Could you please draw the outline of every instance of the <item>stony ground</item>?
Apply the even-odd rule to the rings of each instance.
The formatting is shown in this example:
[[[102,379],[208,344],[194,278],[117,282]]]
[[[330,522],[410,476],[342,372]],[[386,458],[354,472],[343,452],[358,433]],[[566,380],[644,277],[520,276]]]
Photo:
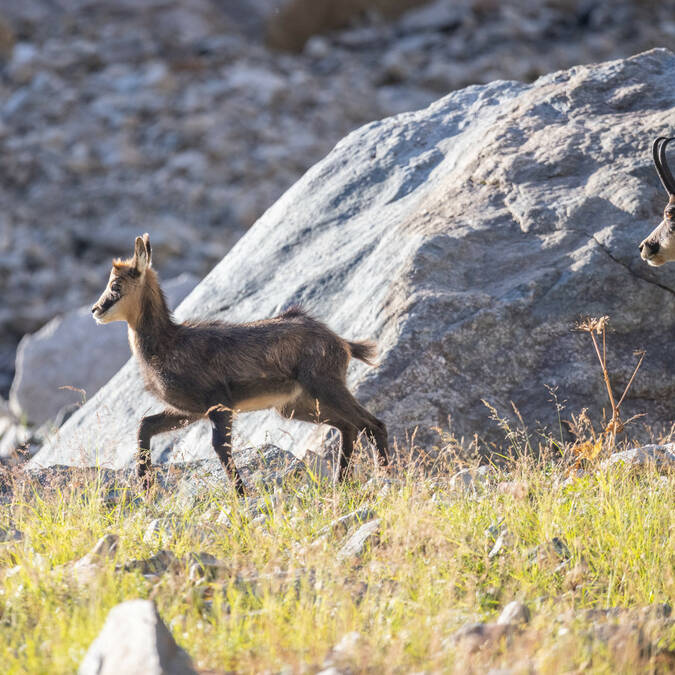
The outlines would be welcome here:
[[[526,673],[666,673],[675,668],[675,624],[670,609],[675,592],[675,544],[672,513],[675,508],[675,475],[669,466],[587,463],[584,475],[573,478],[571,457],[562,460],[554,447],[549,459],[511,461],[503,469],[437,467],[433,478],[411,469],[386,478],[365,462],[357,467],[357,481],[337,488],[298,467],[279,482],[259,483],[248,500],[239,500],[220,483],[170,476],[169,486],[141,499],[122,476],[54,471],[37,479],[5,475],[0,534],[1,657],[5,673],[73,673],[102,627],[110,609],[127,599],[153,600],[164,623],[200,672],[337,673],[475,672]],[[106,638],[96,644],[105,654]]]
[[[265,44],[264,35],[292,30],[285,24],[275,26],[276,8],[284,3],[256,0],[243,13],[238,2],[136,0],[132,3],[90,3],[75,1],[9,0],[0,9],[0,171],[0,296],[0,395],[6,396],[11,382],[15,345],[23,334],[36,330],[54,315],[91,301],[99,293],[110,257],[126,253],[132,236],[150,230],[157,255],[164,261],[166,279],[184,270],[202,276],[220,259],[253,221],[347,132],[368,121],[423,106],[454,89],[499,78],[527,80],[570,65],[626,56],[656,46],[670,46],[675,32],[675,2],[615,2],[519,1],[500,3],[483,0],[437,1],[386,23],[371,11],[343,30],[310,36],[300,52],[277,51]],[[289,36],[289,44],[302,44],[307,35]]]

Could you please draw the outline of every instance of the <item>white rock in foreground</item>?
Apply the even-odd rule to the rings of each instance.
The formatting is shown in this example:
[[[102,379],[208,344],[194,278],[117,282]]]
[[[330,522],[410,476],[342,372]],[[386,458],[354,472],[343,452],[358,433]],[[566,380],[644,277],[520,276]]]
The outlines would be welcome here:
[[[78,671],[80,675],[197,675],[189,656],[175,642],[171,634],[160,618],[153,602],[145,600],[131,600],[122,603],[110,610],[102,630],[90,647]]]
[[[675,332],[675,266],[650,269],[639,258],[637,244],[661,217],[666,196],[651,163],[650,140],[675,128],[675,56],[667,50],[654,50],[628,59],[553,73],[532,83],[495,82],[454,92],[423,110],[372,123],[347,136],[267,211],[177,310],[178,317],[245,321],[273,315],[298,302],[347,339],[374,338],[380,347],[379,368],[353,363],[348,380],[358,399],[389,425],[390,435],[406,448],[413,429],[420,444],[437,442],[433,428],[451,423],[455,436],[470,439],[477,432],[487,441],[504,442],[504,434],[482,401],[487,399],[501,415],[510,415],[513,401],[527,424],[558,424],[548,387],[554,387],[571,412],[587,408],[595,419],[606,405],[606,394],[588,336],[572,330],[580,317],[610,315],[612,331],[607,340],[614,380],[627,383],[635,363],[634,350],[645,346],[648,353],[621,410],[626,417],[646,412],[649,425],[670,425],[675,394],[675,361],[672,357],[672,336]],[[141,416],[163,407],[143,391],[137,367],[131,362],[64,424],[58,437],[32,460],[33,465],[86,464],[121,467],[134,462],[136,427]],[[300,456],[322,444],[314,427],[282,420],[274,413],[249,413],[234,420],[234,451],[269,441]],[[153,461],[177,461],[213,457],[209,424],[199,423],[184,432],[154,439]]]

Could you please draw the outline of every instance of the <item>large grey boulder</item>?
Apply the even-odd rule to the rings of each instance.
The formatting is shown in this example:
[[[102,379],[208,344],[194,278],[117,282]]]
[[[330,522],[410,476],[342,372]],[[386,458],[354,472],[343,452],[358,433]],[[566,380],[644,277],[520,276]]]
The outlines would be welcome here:
[[[112,377],[130,357],[126,324],[116,323],[103,330],[92,320],[90,307],[86,306],[54,318],[37,332],[23,337],[17,350],[16,373],[10,392],[10,409],[17,419],[36,426],[55,418],[62,408],[79,403],[92,395]],[[198,279],[193,275],[185,273],[167,282],[164,287],[169,305],[174,307],[196,286]],[[101,292],[105,283],[105,276],[101,275]]]
[[[173,637],[159,616],[153,602],[146,600],[129,600],[114,607],[109,613],[101,632],[91,645],[78,671],[79,675],[172,675],[192,675],[196,672],[187,653],[176,644]]]
[[[628,56],[649,47],[673,44],[673,1],[617,0],[565,2],[561,0],[490,2],[475,0],[433,0],[390,21],[381,19],[419,0],[129,0],[95,3],[83,0],[2,0],[0,7],[0,205],[0,394],[6,396],[13,376],[17,341],[55,316],[89,301],[99,290],[101,267],[142,229],[154,232],[153,249],[166,279],[187,270],[202,278],[270,205],[346,133],[374,119],[423,107],[447,92],[497,79],[526,80],[572,65]],[[275,32],[283,44],[299,46],[311,34],[301,53],[279,53],[262,43]],[[346,30],[331,30],[347,22]]]
[[[350,134],[275,203],[180,306],[176,315],[244,321],[273,315],[293,303],[300,303],[346,338],[375,338],[381,351],[379,368],[353,363],[349,380],[358,398],[389,425],[391,438],[404,446],[415,428],[417,442],[432,443],[432,427],[450,424],[456,436],[469,439],[476,433],[485,440],[504,443],[504,436],[482,399],[507,416],[513,401],[528,424],[554,424],[557,412],[546,387],[553,387],[572,413],[587,407],[596,421],[606,405],[606,395],[589,337],[573,330],[578,318],[610,315],[608,346],[612,381],[617,391],[629,380],[638,347],[648,353],[621,411],[627,416],[642,412],[651,426],[672,422],[675,379],[672,339],[675,327],[675,266],[650,269],[639,260],[637,244],[659,219],[665,196],[649,158],[651,138],[675,129],[675,55],[667,50],[654,50],[632,58],[554,73],[529,84],[499,81],[454,92],[425,109],[372,123]],[[142,413],[158,411],[162,405],[143,392],[136,364],[129,363],[62,427],[57,439],[34,458],[33,465],[84,463],[123,466],[133,462],[135,428]],[[300,455],[322,442],[314,427],[285,421],[271,412],[243,415],[235,421],[235,450],[269,440]],[[209,425],[199,423],[182,434],[155,439],[153,458],[173,461],[211,456]]]

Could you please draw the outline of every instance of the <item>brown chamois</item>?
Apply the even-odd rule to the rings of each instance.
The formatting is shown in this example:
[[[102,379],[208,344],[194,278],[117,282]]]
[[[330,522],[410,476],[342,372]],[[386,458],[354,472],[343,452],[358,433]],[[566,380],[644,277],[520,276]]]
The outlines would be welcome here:
[[[353,357],[372,365],[375,349],[372,343],[347,341],[297,307],[290,309],[278,317],[244,324],[232,324],[218,321],[176,323],[172,318],[151,262],[151,249],[149,236],[136,237],[134,256],[127,260],[114,260],[106,288],[92,309],[96,322],[127,321],[131,349],[140,364],[146,388],[167,405],[163,412],[142,418],[138,430],[138,476],[150,485],[150,442],[154,435],[183,427],[206,417],[211,423],[213,448],[239,493],[245,490],[232,458],[231,433],[233,413],[275,408],[283,417],[332,425],[341,432],[341,451],[338,476],[341,481],[347,472],[357,434],[363,430],[372,440],[384,465],[390,463],[386,426],[356,401],[345,384],[348,361]]]
[[[669,200],[664,210],[664,217],[657,227],[639,245],[641,256],[649,265],[660,266],[667,262],[675,261],[675,179],[667,163],[666,148],[669,142],[674,141],[675,137],[658,137],[654,142],[652,148],[653,160],[660,179],[669,196]]]

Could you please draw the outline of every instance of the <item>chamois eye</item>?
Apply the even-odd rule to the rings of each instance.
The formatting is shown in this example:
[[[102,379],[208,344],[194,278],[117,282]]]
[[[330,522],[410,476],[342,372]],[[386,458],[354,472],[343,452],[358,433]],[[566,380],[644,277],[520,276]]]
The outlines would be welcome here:
[[[119,293],[121,289],[120,283],[116,281],[111,284],[111,290],[115,293]]]

